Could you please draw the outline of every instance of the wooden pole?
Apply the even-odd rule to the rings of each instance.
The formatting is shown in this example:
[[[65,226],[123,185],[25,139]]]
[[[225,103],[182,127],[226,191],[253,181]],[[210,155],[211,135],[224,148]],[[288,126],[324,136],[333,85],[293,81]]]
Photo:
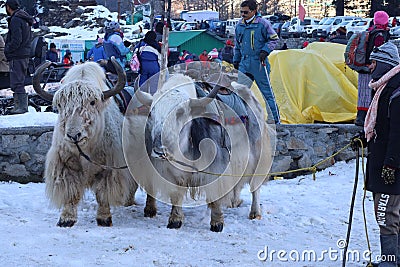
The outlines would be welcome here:
[[[117,5],[118,3],[118,24],[120,21],[120,16],[121,18],[120,14],[120,10],[121,12],[120,7],[121,1],[119,0],[118,1]]]
[[[168,27],[164,25],[163,30],[162,44],[161,53],[161,59],[160,72],[158,84],[157,89],[158,90],[161,88],[166,81],[167,74],[168,68],[167,70],[168,60],[168,45],[169,33],[169,29]]]

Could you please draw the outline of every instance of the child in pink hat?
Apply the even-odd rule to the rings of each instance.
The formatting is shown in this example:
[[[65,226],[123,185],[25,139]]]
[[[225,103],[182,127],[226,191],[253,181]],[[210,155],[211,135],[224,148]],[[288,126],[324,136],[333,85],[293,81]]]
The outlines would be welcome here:
[[[388,22],[389,18],[388,14],[384,11],[376,11],[374,15],[374,24],[376,25],[380,25],[386,27],[388,26]]]
[[[385,43],[389,40],[389,32],[388,23],[389,15],[384,11],[376,11],[374,14],[374,25],[368,29],[369,33],[369,40],[366,52],[367,64],[371,64],[369,57],[374,47],[378,47]],[[359,126],[363,126],[368,109],[371,102],[371,90],[368,85],[371,80],[371,73],[359,73],[358,80],[358,93],[357,112],[357,116],[355,121],[355,125]]]

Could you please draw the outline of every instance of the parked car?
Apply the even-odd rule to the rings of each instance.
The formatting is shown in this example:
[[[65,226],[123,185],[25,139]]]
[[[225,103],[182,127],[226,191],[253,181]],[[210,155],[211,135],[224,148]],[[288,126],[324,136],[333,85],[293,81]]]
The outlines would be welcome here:
[[[400,26],[395,26],[397,27],[392,27],[390,30],[390,38],[395,39],[400,38]]]
[[[226,36],[226,25],[227,25],[226,21],[221,21],[211,20],[213,21],[209,21],[210,28],[209,29],[210,31],[215,33],[219,36],[224,37]]]
[[[281,32],[281,28],[284,23],[285,22],[277,22],[273,24],[272,27],[278,35],[280,38],[281,34],[280,36]]]
[[[172,30],[177,30],[177,28],[181,26],[185,21],[173,20],[171,20],[171,24]]]
[[[180,31],[183,31],[192,30],[196,29],[197,23],[195,22],[184,22],[180,27]]]
[[[305,35],[308,37],[313,37],[314,39],[317,35],[317,30],[320,24],[315,24],[311,25],[308,25],[304,26]],[[303,35],[304,37],[304,32]]]
[[[335,31],[339,27],[338,25],[343,22],[346,21],[351,21],[356,19],[359,17],[351,16],[335,16],[337,17],[332,17],[327,19],[323,24],[318,27],[317,32],[317,37],[321,37],[325,38],[329,36],[329,34]]]
[[[297,17],[291,19],[289,29],[289,36],[294,37],[298,37],[302,36],[303,37],[307,37],[307,33],[305,31],[304,27],[308,25],[318,25],[319,21],[317,19],[309,17],[305,17],[303,21],[302,21]]]
[[[285,39],[289,38],[289,31],[290,21],[288,21],[284,23],[281,28],[280,35],[281,38]]]
[[[365,18],[365,19],[357,21],[353,21],[351,24],[346,27],[347,31],[347,39],[348,39],[355,33],[361,32],[366,30],[368,29],[370,24],[373,19],[371,18]]]
[[[228,19],[226,22],[226,33],[228,37],[228,38],[234,36],[235,34],[235,29],[237,24],[240,20],[242,18],[236,18],[232,19]]]

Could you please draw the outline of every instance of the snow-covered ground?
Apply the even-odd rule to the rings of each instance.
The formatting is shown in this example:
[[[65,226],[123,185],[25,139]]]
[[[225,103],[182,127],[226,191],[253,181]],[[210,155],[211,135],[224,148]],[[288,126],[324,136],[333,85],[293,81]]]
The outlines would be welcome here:
[[[50,208],[44,192],[45,184],[36,184],[0,183],[0,261],[3,266],[329,266],[341,266],[341,242],[346,237],[349,209],[354,181],[355,160],[348,163],[340,162],[318,174],[315,182],[310,174],[289,180],[272,180],[262,187],[261,199],[263,216],[261,220],[248,220],[247,216],[250,208],[251,196],[246,187],[242,193],[243,203],[241,207],[225,210],[225,225],[222,233],[214,233],[209,230],[210,215],[206,207],[184,208],[185,220],[181,230],[166,229],[170,207],[162,203],[158,203],[159,209],[156,218],[143,218],[145,195],[141,190],[136,193],[137,206],[112,208],[113,220],[113,227],[109,228],[98,227],[95,218],[97,205],[93,194],[88,192],[79,206],[77,224],[71,228],[61,228],[56,226],[60,211]],[[363,254],[367,249],[362,212],[362,177],[360,176],[357,193],[352,231],[349,248],[354,255],[360,254],[359,262],[352,256],[346,266],[363,266]],[[378,230],[373,215],[372,197],[368,193],[366,201],[367,220],[373,258],[379,254]]]

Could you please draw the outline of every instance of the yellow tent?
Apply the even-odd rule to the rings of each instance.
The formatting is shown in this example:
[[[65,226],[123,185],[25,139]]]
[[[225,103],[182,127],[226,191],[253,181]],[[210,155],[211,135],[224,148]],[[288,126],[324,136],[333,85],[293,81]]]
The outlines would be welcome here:
[[[310,44],[306,49],[294,49],[279,51],[275,51],[268,57],[271,64],[271,74],[270,78],[280,112],[281,122],[289,124],[313,123],[316,121],[334,123],[350,121],[354,120],[356,115],[357,95],[357,73],[345,66],[343,53],[344,55],[345,45],[330,43],[324,43],[316,42]]]

